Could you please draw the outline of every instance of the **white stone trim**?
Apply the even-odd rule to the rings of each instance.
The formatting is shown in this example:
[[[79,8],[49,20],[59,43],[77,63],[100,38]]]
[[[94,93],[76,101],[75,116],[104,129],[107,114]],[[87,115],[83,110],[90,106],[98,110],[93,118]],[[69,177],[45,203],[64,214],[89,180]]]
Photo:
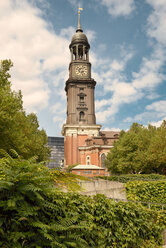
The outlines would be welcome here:
[[[75,136],[79,135],[83,134],[81,135],[94,136],[99,136],[99,132],[101,128],[101,125],[70,125],[64,124],[62,128],[62,135],[65,136],[70,136],[74,135]]]

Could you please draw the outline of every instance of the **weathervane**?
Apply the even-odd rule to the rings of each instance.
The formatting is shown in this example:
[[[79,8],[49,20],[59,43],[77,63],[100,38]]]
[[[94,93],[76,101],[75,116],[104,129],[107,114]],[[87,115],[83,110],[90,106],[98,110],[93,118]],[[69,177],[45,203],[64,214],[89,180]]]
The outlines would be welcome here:
[[[82,9],[83,11],[83,8],[79,7],[78,10],[78,30],[82,30],[80,23],[80,13]]]

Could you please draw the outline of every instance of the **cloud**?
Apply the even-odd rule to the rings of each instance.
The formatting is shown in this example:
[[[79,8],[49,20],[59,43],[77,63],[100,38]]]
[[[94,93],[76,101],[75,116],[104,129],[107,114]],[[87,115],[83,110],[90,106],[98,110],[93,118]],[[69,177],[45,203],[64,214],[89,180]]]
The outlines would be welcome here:
[[[37,113],[43,109],[46,109],[53,101],[58,102],[60,111],[57,113],[50,112],[54,115],[52,120],[60,123],[60,122],[64,121],[66,108],[66,94],[64,90],[65,82],[68,77],[68,67],[70,60],[70,52],[68,47],[72,36],[75,32],[75,28],[71,26],[60,30],[58,33],[54,30],[52,25],[47,19],[47,21],[43,18],[44,14],[43,10],[45,7],[50,8],[45,1],[40,0],[43,8],[39,9],[35,1],[31,0],[24,0],[20,1],[14,0],[0,0],[0,32],[3,39],[0,39],[1,55],[1,59],[11,58],[15,66],[11,70],[11,80],[13,89],[17,91],[21,89],[23,96],[23,104],[26,111],[29,112],[33,111]],[[86,30],[89,41],[95,40],[96,34],[93,30]],[[75,4],[75,1],[69,1],[74,4]]]
[[[164,120],[166,116],[166,101],[162,100],[164,101],[157,101],[150,104],[145,107],[145,112],[136,115],[136,116],[132,117],[128,117],[123,121],[126,122],[144,122],[159,123],[162,122],[163,118]],[[156,122],[155,120],[159,120],[159,122],[158,121]],[[153,120],[155,121],[152,121]]]
[[[103,131],[115,131],[120,132],[122,130],[119,128],[114,128],[105,127],[105,128],[101,130]]]
[[[83,3],[82,0],[68,0],[68,1],[72,6],[73,7],[75,8],[73,9],[78,9],[78,7],[83,7]]]
[[[135,0],[124,0],[126,1],[122,0],[101,0],[100,3],[106,7],[107,7],[108,11],[109,14],[115,17],[120,16],[126,16],[130,15],[135,8],[134,1]]]
[[[134,53],[131,49],[130,53],[127,48],[122,50],[127,52],[123,54],[121,58],[109,62],[107,67],[103,68],[103,75],[100,80],[100,84],[102,84],[104,89],[104,97],[109,99],[105,105],[104,110],[103,109],[103,100],[97,101],[97,120],[102,123],[106,123],[108,120],[108,118],[114,118],[123,104],[130,104],[137,101],[142,99],[142,97],[153,100],[159,96],[155,93],[156,86],[157,88],[165,79],[163,67],[165,63],[166,59],[166,44],[165,40],[166,34],[166,23],[165,19],[166,13],[166,4],[165,0],[153,1],[155,0],[147,0],[147,3],[151,5],[153,9],[147,20],[147,28],[146,33],[150,42],[153,38],[152,48],[152,52],[150,56],[142,58],[142,63],[140,64],[140,68],[137,72],[133,72],[132,77],[130,80],[127,79],[125,69],[129,60],[134,58]],[[128,117],[124,120],[128,122],[137,121],[141,121],[150,120],[150,118],[155,120],[163,117],[165,115],[161,111],[157,111],[149,112],[146,108],[145,112],[138,114],[134,118]],[[104,1],[108,4],[112,3],[112,1]]]
[[[93,30],[85,30],[85,33],[88,39],[89,43],[93,42],[96,38],[96,32]]]
[[[163,119],[156,122],[151,122],[149,123],[153,126],[160,127],[163,121],[166,120],[166,115],[164,119],[163,117]]]
[[[57,33],[53,30],[52,24],[43,20],[43,12],[33,3],[36,1],[21,0],[23,1],[9,0],[0,0],[0,31],[3,38],[0,39],[1,55],[1,59],[11,58],[14,63],[14,66],[11,71],[13,88],[17,90],[21,89],[23,93],[24,108],[29,111],[39,111],[49,105],[51,98],[57,101],[60,105],[59,109],[66,109],[66,97],[64,89],[65,80],[68,78],[68,65],[70,61],[70,53],[68,48],[71,38],[76,29],[70,26]],[[152,45],[153,52],[150,57],[143,57],[139,70],[133,73],[131,81],[127,77],[126,71],[127,62],[134,58],[135,53],[131,47],[123,46],[120,49],[121,57],[111,60],[109,57],[103,58],[100,53],[106,48],[105,44],[99,44],[99,48],[97,52],[92,50],[90,54],[90,60],[92,64],[92,75],[98,83],[100,90],[96,93],[100,98],[96,101],[97,121],[103,123],[108,122],[108,118],[113,119],[123,104],[130,104],[141,99],[143,97],[154,100],[157,96],[154,91],[157,86],[162,83],[164,79],[163,72],[163,66],[166,60],[166,23],[165,19],[166,13],[165,0],[145,0],[152,7],[152,11],[147,20],[147,28],[146,33]],[[130,0],[101,0],[101,4],[108,8],[108,12],[114,16],[127,16],[131,14],[134,9],[134,1]],[[159,113],[156,118],[161,118],[161,112],[153,111],[146,108],[144,113],[136,118],[143,118],[146,114],[150,115]],[[85,30],[90,43],[96,39],[96,33],[92,30]],[[64,119],[64,111],[59,111],[54,117],[54,121],[59,122]],[[72,5],[76,6],[80,1],[69,0]],[[103,94],[103,99],[100,99]]]
[[[97,110],[102,108],[108,105],[109,105],[109,100],[103,99],[104,100],[99,100],[101,101],[97,100],[95,102],[95,109]]]
[[[62,29],[61,28],[60,35],[60,36],[64,37],[68,39],[69,42],[71,38],[75,32],[75,28],[71,26],[70,27]]]
[[[166,101],[162,100],[160,101],[154,102],[151,104],[146,106],[146,110],[154,111],[162,113],[164,115],[166,115]]]
[[[60,73],[64,75],[63,71],[67,68],[70,54],[69,55],[68,47],[69,41],[67,37],[61,35],[57,35],[53,30],[51,24],[45,21],[42,17],[42,11],[30,2],[26,0],[19,1],[7,0],[0,0],[0,32],[3,39],[0,40],[1,54],[1,59],[9,58],[13,61],[14,65],[11,71],[12,79],[12,87],[16,90],[21,89],[23,94],[24,108],[29,112],[33,110],[37,111],[48,106],[48,102],[51,94],[51,84],[47,79],[52,77],[52,73]],[[71,28],[69,26],[68,32]]]
[[[146,0],[147,3],[152,6],[153,10],[152,14],[149,16],[148,21],[148,28],[147,32],[150,37],[155,38],[161,45],[165,46],[166,42],[166,18],[165,20],[166,12],[166,1],[164,0],[156,0],[158,1],[152,0]]]

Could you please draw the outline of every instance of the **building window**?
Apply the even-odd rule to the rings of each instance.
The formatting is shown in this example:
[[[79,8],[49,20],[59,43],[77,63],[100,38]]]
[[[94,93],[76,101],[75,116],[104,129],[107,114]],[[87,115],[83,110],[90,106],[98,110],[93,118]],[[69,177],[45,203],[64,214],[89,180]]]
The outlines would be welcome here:
[[[79,119],[80,121],[84,120],[84,117],[85,115],[83,111],[82,110],[79,114]]]
[[[83,91],[84,89],[85,88],[80,88],[80,91]]]
[[[90,158],[89,154],[86,158],[86,164],[89,165],[90,165]]]
[[[84,96],[80,96],[80,102],[84,102]]]
[[[101,167],[104,168],[105,168],[105,166],[104,162],[106,158],[106,155],[103,153],[101,156]]]
[[[90,170],[86,170],[85,169],[84,174],[92,174],[92,171]]]
[[[83,47],[84,46],[80,45],[78,47],[78,59],[82,60],[83,58]]]
[[[74,46],[73,49],[73,60],[76,60],[76,46]]]

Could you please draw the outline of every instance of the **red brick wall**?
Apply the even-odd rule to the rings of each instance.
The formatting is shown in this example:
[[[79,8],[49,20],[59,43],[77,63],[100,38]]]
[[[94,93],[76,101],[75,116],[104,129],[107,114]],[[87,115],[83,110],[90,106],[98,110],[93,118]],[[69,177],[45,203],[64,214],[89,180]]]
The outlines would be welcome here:
[[[86,157],[89,156],[90,156],[90,164],[96,165],[100,167],[101,167],[101,156],[104,152],[107,157],[107,153],[111,150],[109,148],[101,149],[93,148],[95,149],[82,150],[80,152],[80,163],[82,164],[86,164]]]
[[[85,144],[85,140],[89,137],[86,135],[76,135],[78,136],[73,135],[71,136],[66,136],[66,138],[64,144],[64,148],[65,162],[65,167],[69,166],[70,165],[77,164],[81,163],[80,155],[78,149],[79,146],[83,146]]]
[[[77,169],[73,170],[72,169],[72,173],[76,175],[86,176],[88,177],[103,176],[107,176],[110,174],[107,172],[105,172],[104,168],[103,170],[99,170],[91,169],[92,170],[88,169],[90,170],[82,169],[75,170]],[[88,173],[89,172],[91,173]]]
[[[101,156],[104,152],[106,156],[107,154],[110,150],[109,148],[94,148],[82,150],[80,150],[79,152],[78,147],[83,146],[85,145],[85,141],[88,137],[88,135],[81,135],[81,134],[76,136],[74,135],[70,136],[66,136],[64,147],[65,160],[65,167],[75,164],[80,164],[84,165],[87,164],[87,159],[86,159],[89,154],[90,158],[90,164],[96,165],[101,167]]]

